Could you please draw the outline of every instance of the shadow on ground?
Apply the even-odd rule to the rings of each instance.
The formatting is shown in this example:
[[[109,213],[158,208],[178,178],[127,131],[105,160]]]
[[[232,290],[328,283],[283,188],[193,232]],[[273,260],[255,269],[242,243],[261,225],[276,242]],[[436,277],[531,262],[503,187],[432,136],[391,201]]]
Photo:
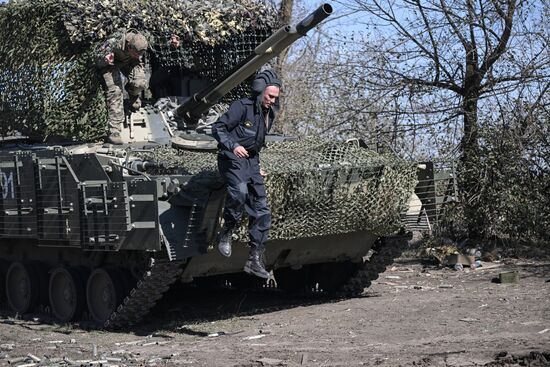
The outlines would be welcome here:
[[[229,287],[217,287],[213,286],[195,287],[186,286],[182,284],[175,284],[151,311],[138,327],[131,330],[138,335],[148,335],[160,330],[175,330],[187,334],[201,336],[206,336],[207,333],[188,328],[184,325],[191,325],[201,323],[228,319],[236,317],[251,316],[299,307],[307,306],[325,303],[340,302],[341,298],[332,297],[325,294],[306,293],[298,295],[271,288],[264,289],[260,288],[243,290]],[[360,297],[371,297],[376,295],[368,293]]]

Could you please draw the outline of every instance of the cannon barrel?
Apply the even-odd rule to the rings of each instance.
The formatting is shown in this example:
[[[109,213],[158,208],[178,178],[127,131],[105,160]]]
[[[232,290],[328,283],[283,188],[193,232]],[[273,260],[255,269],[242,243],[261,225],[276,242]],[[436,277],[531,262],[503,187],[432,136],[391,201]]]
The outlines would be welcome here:
[[[325,3],[305,18],[295,26],[286,25],[282,27],[274,33],[267,39],[256,47],[253,53],[234,67],[228,72],[205,89],[197,93],[180,105],[174,111],[174,115],[179,118],[184,120],[187,126],[194,125],[204,112],[205,112],[225,95],[255,72],[265,63],[280,53],[287,47],[303,36],[310,30],[317,25],[331,14],[333,10],[331,4]]]

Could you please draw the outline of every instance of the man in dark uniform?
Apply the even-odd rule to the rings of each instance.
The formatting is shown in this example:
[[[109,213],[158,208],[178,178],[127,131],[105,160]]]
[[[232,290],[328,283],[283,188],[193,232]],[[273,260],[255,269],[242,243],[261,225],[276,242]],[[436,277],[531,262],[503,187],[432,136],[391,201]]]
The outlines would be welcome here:
[[[233,102],[228,110],[213,126],[213,134],[218,142],[218,167],[227,187],[227,193],[224,211],[224,224],[218,245],[218,249],[223,256],[229,257],[231,253],[231,239],[233,231],[240,223],[245,209],[249,217],[248,233],[251,247],[248,260],[244,268],[245,272],[264,278],[269,278],[270,274],[266,271],[262,256],[271,223],[271,214],[267,204],[266,190],[260,168],[259,153],[264,143],[266,133],[270,131],[277,112],[279,108],[279,96],[281,85],[281,81],[273,71],[265,70],[258,74],[252,85],[254,93],[250,98],[246,98]]]

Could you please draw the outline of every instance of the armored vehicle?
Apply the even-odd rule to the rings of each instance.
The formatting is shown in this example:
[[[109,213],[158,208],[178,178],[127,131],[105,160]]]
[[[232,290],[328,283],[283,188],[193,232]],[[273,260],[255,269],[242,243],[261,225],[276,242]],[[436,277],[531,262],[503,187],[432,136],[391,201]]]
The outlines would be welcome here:
[[[0,153],[0,295],[6,308],[23,315],[45,304],[58,321],[89,320],[100,327],[122,327],[138,322],[175,281],[200,283],[201,279],[225,280],[236,288],[258,280],[242,273],[247,251],[244,225],[238,234],[231,259],[224,258],[214,249],[225,195],[224,186],[216,170],[216,159],[208,124],[223,110],[213,104],[247,93],[247,79],[276,54],[317,25],[333,11],[326,3],[294,27],[286,25],[273,33],[267,10],[251,0],[235,2],[231,18],[223,19],[222,9],[201,7],[189,11],[202,20],[183,24],[185,16],[164,18],[168,8],[174,14],[173,6],[191,6],[191,2],[154,1],[154,8],[134,9],[122,0],[107,9],[101,2],[46,1],[19,1],[0,6],[0,29],[4,31],[0,48],[1,126],[4,141]],[[391,157],[379,155],[353,144],[316,140],[296,140],[274,135],[269,140],[262,158],[273,222],[266,253],[266,265],[275,273],[269,284],[288,291],[301,290],[350,295],[360,293],[394,259],[402,243],[400,215],[416,184],[415,166]],[[152,48],[148,61],[151,69],[151,93],[142,109],[127,114],[122,147],[92,142],[106,125],[102,93],[90,70],[93,46],[107,34],[105,28],[127,23],[150,32]],[[175,28],[181,33],[188,26],[195,33],[180,50],[170,49],[164,41]],[[211,25],[210,32],[199,27],[204,21]],[[253,20],[251,9],[264,16]],[[229,34],[227,39],[216,40],[215,35]],[[236,30],[222,28],[231,23]],[[112,9],[125,9],[123,15]]]

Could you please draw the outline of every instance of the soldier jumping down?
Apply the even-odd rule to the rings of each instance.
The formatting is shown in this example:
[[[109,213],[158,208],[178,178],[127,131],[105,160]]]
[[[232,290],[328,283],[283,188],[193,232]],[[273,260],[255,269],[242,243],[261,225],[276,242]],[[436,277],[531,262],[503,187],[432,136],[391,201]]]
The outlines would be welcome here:
[[[231,256],[231,238],[233,231],[240,223],[245,209],[249,217],[248,229],[250,244],[250,251],[248,260],[245,265],[244,271],[262,278],[269,278],[270,274],[266,271],[262,256],[271,223],[271,214],[268,207],[265,187],[260,168],[259,153],[264,143],[266,133],[270,131],[277,112],[279,108],[279,96],[281,85],[281,81],[275,73],[268,69],[259,73],[252,85],[254,93],[250,98],[246,98],[233,102],[228,110],[213,126],[213,134],[218,142],[218,167],[221,175],[224,179],[227,187],[227,193],[224,211],[224,225],[221,233],[218,249],[222,255],[227,257]]]

